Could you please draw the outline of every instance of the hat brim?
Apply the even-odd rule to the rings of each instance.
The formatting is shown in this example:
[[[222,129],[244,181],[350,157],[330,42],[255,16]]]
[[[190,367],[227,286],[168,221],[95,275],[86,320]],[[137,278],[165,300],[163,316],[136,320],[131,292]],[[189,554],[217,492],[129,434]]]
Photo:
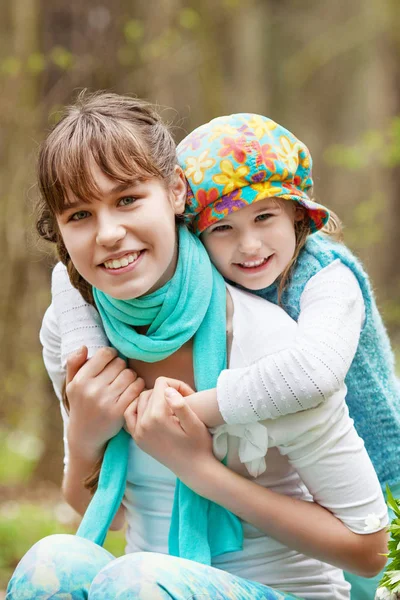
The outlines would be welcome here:
[[[251,184],[236,190],[234,195],[230,194],[221,197],[213,203],[203,209],[195,218],[192,223],[193,229],[197,235],[201,235],[207,228],[232,213],[256,202],[269,198],[278,198],[296,202],[305,208],[310,220],[310,228],[312,233],[321,230],[327,223],[330,217],[329,209],[313,201],[303,192],[293,185],[296,193],[291,193],[287,188],[270,182],[264,189],[258,184]]]

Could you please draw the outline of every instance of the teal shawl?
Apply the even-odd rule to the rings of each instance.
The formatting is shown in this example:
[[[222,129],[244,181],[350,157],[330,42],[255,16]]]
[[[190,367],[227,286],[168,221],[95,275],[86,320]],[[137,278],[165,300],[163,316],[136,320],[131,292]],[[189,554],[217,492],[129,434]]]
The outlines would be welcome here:
[[[182,226],[179,230],[179,256],[176,270],[172,279],[160,289],[146,296],[130,300],[117,300],[94,288],[94,297],[108,338],[118,351],[126,357],[148,362],[161,361],[175,352],[193,337],[193,361],[195,385],[197,390],[215,388],[219,374],[226,366],[226,288],[223,279],[212,265],[202,243]],[[243,534],[240,520],[224,508],[198,495],[177,479],[169,538],[169,553],[209,565],[213,556],[242,549]],[[83,518],[77,534],[102,545],[108,529],[123,498],[126,482],[130,437],[124,429],[107,444],[97,490]],[[146,336],[137,333],[133,326],[149,325]]]

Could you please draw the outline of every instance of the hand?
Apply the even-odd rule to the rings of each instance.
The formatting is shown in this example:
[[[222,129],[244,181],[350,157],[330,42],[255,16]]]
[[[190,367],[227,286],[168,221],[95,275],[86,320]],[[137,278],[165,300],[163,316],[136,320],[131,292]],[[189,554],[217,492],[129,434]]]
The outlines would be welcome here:
[[[216,461],[212,451],[212,439],[206,427],[189,407],[181,393],[169,385],[172,380],[160,376],[156,381],[153,390],[142,392],[135,406],[129,406],[125,412],[125,418],[128,430],[139,447],[144,451],[169,468],[181,479],[188,477],[193,477],[198,466],[202,468],[211,461]],[[187,384],[179,385],[178,380],[174,380],[177,387],[184,391],[188,389]]]
[[[178,391],[181,395],[185,397],[188,405],[201,421],[209,428],[216,427],[225,423],[225,422],[219,410],[219,407],[217,399],[217,392],[216,388],[211,389],[198,392],[194,392],[194,390],[183,381],[170,378],[162,378],[165,379],[168,385]]]
[[[82,347],[79,351],[70,356],[67,361],[66,388],[66,394],[70,408],[70,417],[68,427],[68,441],[71,448],[77,447],[88,458],[99,456],[106,442],[119,432],[124,423],[124,413],[130,403],[136,400],[144,388],[144,381],[132,370],[126,367],[125,361],[118,357],[115,349],[106,347],[98,350],[94,356],[87,361],[87,347]]]

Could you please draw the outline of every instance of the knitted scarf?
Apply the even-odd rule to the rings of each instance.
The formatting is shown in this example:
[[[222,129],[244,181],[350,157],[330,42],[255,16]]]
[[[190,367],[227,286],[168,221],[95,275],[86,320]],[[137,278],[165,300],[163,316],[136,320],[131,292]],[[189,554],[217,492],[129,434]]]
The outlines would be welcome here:
[[[193,337],[193,362],[195,385],[198,391],[215,387],[219,373],[226,367],[226,289],[223,279],[212,265],[202,243],[183,226],[179,230],[179,256],[176,270],[172,279],[160,289],[146,296],[130,300],[115,299],[94,288],[94,297],[108,338],[118,351],[126,357],[148,362],[161,361],[175,352]],[[209,565],[213,556],[241,549],[243,536],[240,520],[224,508],[196,494],[177,479],[169,538],[169,553]],[[124,429],[107,444],[97,490],[83,518],[77,534],[102,545],[108,529],[123,498],[126,482],[130,437]],[[148,325],[147,335],[137,333],[133,326]]]

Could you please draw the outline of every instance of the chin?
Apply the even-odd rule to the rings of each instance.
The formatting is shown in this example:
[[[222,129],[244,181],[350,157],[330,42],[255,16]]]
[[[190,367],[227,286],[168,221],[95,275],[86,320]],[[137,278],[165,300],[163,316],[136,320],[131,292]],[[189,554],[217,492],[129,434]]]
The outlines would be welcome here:
[[[244,288],[248,290],[255,291],[259,291],[264,289],[267,288],[273,284],[275,280],[272,281],[268,279],[269,280],[261,281],[256,281],[236,282]]]

